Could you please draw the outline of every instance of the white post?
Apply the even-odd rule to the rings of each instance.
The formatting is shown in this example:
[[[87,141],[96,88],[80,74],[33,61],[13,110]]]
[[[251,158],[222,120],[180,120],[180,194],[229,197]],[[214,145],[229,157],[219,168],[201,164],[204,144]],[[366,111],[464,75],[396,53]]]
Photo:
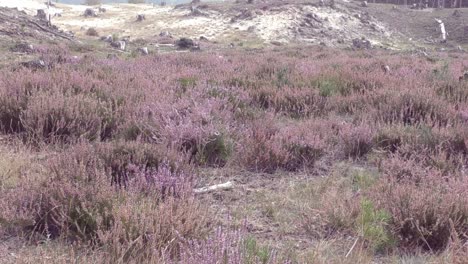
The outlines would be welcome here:
[[[447,37],[447,34],[444,23],[440,20],[439,19],[435,19],[439,24],[441,33],[442,41],[445,42]]]
[[[48,6],[47,4],[48,14],[48,23],[50,27],[51,25],[51,11],[50,13],[51,0],[48,0]]]

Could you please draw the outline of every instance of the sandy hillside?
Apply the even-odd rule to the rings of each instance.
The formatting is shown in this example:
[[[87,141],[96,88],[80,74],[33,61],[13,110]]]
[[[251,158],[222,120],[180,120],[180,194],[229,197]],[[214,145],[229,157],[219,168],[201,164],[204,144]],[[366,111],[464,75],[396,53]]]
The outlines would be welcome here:
[[[351,11],[343,6],[330,7],[311,4],[290,4],[255,6],[251,5],[247,6],[232,4],[212,4],[195,7],[196,12],[188,5],[175,8],[170,6],[119,4],[103,5],[106,13],[98,13],[98,7],[94,7],[99,16],[86,18],[82,15],[87,7],[57,4],[57,8],[61,9],[62,16],[52,19],[54,24],[65,30],[74,32],[79,36],[84,36],[87,29],[91,27],[96,28],[101,35],[117,34],[134,38],[153,38],[166,30],[176,37],[189,37],[196,38],[204,36],[211,40],[223,43],[240,42],[265,44],[298,43],[304,42],[332,46],[348,46],[352,44],[352,39],[365,37],[375,45],[380,45],[390,48],[394,46],[394,38],[391,31],[382,23],[358,11]],[[142,22],[136,22],[136,17],[139,13],[145,15],[146,20]]]
[[[0,0],[0,6],[15,7],[34,16],[38,9],[44,9],[52,15],[52,24],[65,31],[72,31],[77,37],[95,38],[86,36],[86,31],[90,28],[95,28],[100,36],[113,35],[130,37],[132,39],[144,39],[150,42],[158,43],[157,37],[162,32],[169,32],[176,39],[182,37],[198,38],[202,36],[213,42],[224,44],[232,43],[249,47],[266,45],[301,44],[325,45],[331,47],[353,47],[353,40],[364,38],[375,46],[392,49],[403,49],[430,44],[437,45],[439,35],[438,28],[434,23],[434,17],[441,18],[446,21],[449,32],[449,44],[455,47],[466,42],[467,36],[464,22],[467,18],[463,12],[461,16],[453,16],[452,9],[415,11],[408,8],[393,8],[389,5],[371,5],[362,8],[358,2],[348,1],[336,1],[333,7],[326,1],[323,6],[316,2],[293,0],[286,2],[274,0],[260,2],[253,4],[226,2],[222,3],[204,3],[197,5],[161,6],[149,4],[134,5],[130,4],[108,4],[100,6],[107,12],[99,12],[98,6],[92,7],[97,13],[97,17],[85,17],[83,13],[89,6],[58,4],[48,10],[43,0]],[[137,14],[145,15],[146,19],[142,22],[136,22]],[[403,21],[411,21],[410,25]],[[452,39],[457,43],[451,43]]]
[[[31,15],[35,15],[36,14],[38,9],[43,9],[50,13],[52,16],[57,13],[61,13],[63,11],[62,10],[56,7],[52,7],[48,8],[47,7],[45,3],[47,1],[35,0],[0,0],[0,7],[17,8],[21,11],[25,11],[27,13]]]

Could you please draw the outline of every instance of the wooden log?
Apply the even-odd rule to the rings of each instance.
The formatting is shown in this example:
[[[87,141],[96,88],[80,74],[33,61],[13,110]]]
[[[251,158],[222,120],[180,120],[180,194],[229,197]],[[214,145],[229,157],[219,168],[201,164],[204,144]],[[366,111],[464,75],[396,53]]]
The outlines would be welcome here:
[[[210,186],[196,189],[194,189],[194,192],[197,194],[207,193],[212,191],[221,190],[225,190],[232,189],[233,187],[233,183],[230,181],[228,181],[228,182],[220,184]]]

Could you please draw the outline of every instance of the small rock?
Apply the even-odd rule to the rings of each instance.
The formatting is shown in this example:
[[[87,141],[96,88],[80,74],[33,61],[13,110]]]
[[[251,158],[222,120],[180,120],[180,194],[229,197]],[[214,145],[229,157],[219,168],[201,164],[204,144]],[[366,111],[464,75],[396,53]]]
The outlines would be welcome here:
[[[118,59],[118,56],[115,54],[108,54],[107,57],[107,59],[112,59],[110,60],[114,59]]]
[[[191,6],[191,15],[194,16],[205,16],[205,12],[204,14],[201,10],[194,6]]]
[[[201,41],[209,41],[209,39],[204,36],[200,36],[199,39]]]
[[[126,42],[124,41],[113,41],[115,42],[111,42],[110,46],[111,44],[111,46],[120,50],[125,51],[126,47]]]
[[[282,43],[278,41],[271,41],[270,43],[273,45],[278,46],[282,46]]]
[[[461,82],[464,81],[468,81],[468,71],[466,71],[459,77],[459,81]]]
[[[372,45],[370,41],[364,38],[359,39],[357,38],[352,40],[353,47],[357,48],[358,49],[371,49],[372,47]]]
[[[143,55],[148,55],[149,53],[148,48],[146,47],[140,47],[142,48],[138,48],[137,51],[141,53]]]
[[[21,63],[22,66],[27,68],[35,70],[40,69],[45,69],[46,67],[46,63],[42,60],[38,59],[40,60],[35,60],[24,62]]]
[[[382,65],[382,70],[385,72],[383,73],[387,73],[386,74],[390,72],[390,67],[387,65]]]
[[[36,50],[34,50],[34,46],[32,44],[24,43],[21,43],[17,44],[13,47],[10,50],[14,52],[28,53],[32,53]]]
[[[97,17],[97,15],[94,9],[90,8],[87,8],[84,12],[84,16],[87,17]]]
[[[368,7],[368,2],[367,1],[363,1],[361,4],[361,7]]]
[[[192,39],[188,38],[181,38],[176,42],[176,46],[180,49],[189,49],[194,47],[195,46],[195,42]]]
[[[104,36],[99,39],[102,40],[102,41],[112,43],[114,40],[112,35],[107,35],[109,36]]]
[[[107,10],[105,9],[107,8],[101,7],[98,8],[99,13],[106,13]]]
[[[171,33],[167,31],[162,31],[164,32],[160,32],[159,37],[172,37]]]
[[[201,51],[201,48],[199,44],[197,43],[196,42],[194,46],[190,48],[190,51],[194,52],[195,51]]]

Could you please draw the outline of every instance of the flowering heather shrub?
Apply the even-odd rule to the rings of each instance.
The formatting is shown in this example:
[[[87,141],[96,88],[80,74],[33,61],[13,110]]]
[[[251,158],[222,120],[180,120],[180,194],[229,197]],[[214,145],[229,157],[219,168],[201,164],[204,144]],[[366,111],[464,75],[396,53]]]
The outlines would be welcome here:
[[[468,93],[467,84],[464,82],[450,82],[448,83],[441,83],[439,87],[437,87],[436,91],[438,95],[442,97],[452,103],[467,103],[468,101]]]
[[[418,127],[410,127],[398,125],[384,127],[375,135],[373,141],[376,148],[383,150],[389,153],[396,153],[403,158],[416,161],[426,166],[438,169],[445,174],[460,171],[466,162],[467,154],[466,129],[462,126],[457,125],[452,127],[442,128],[422,126]]]
[[[127,182],[125,189],[118,188],[110,184],[104,162],[86,146],[78,146],[71,155],[56,158],[49,166],[50,177],[43,182],[30,186],[25,190],[17,188],[22,191],[13,196],[1,196],[8,199],[10,213],[2,213],[2,219],[8,223],[22,223],[23,228],[30,232],[42,234],[50,239],[61,238],[73,242],[79,242],[101,248],[109,260],[122,260],[143,261],[161,256],[165,252],[170,252],[172,257],[178,257],[181,241],[199,239],[203,237],[207,228],[206,213],[192,194],[194,176],[180,171],[175,171],[164,163],[153,169],[131,168],[134,172]]]
[[[92,180],[96,177],[98,172],[102,172],[106,177],[108,181],[107,183],[116,187],[128,187],[128,183],[138,177],[144,178],[141,173],[150,173],[165,168],[170,168],[171,173],[191,173],[192,169],[186,164],[184,156],[174,151],[163,146],[139,142],[130,142],[116,141],[92,145],[84,144],[80,144],[70,148],[67,156],[63,158],[58,158],[48,165],[54,173],[61,178],[75,176],[74,180]],[[189,181],[194,179],[187,176],[185,179]]]
[[[227,231],[222,228],[217,228],[215,233],[211,235],[205,240],[191,241],[187,241],[182,251],[181,258],[177,263],[183,264],[196,263],[202,263],[213,264],[222,263],[231,264],[244,263],[249,264],[260,263],[264,264],[283,263],[289,263],[287,262],[281,262],[277,260],[275,252],[270,250],[260,249],[255,240],[248,237],[244,231]]]
[[[49,95],[44,93],[35,95],[28,98],[28,104],[27,109],[23,110],[20,116],[21,123],[29,139],[39,141],[44,140],[53,142],[56,139],[63,141],[78,139],[82,139],[95,140],[100,138],[101,132],[107,125],[104,120],[103,116],[98,113],[105,112],[108,106],[101,104],[97,101],[79,95],[75,96]]]
[[[382,80],[376,78],[369,72],[364,76],[349,72],[345,70],[339,73],[335,70],[331,71],[322,73],[319,77],[311,82],[311,85],[318,88],[320,95],[325,97],[336,96],[348,96],[352,94],[358,94],[362,95],[366,93],[383,87]],[[378,72],[376,76],[379,76]]]
[[[425,124],[429,126],[446,126],[453,123],[456,116],[456,113],[452,107],[436,96],[430,94],[426,91],[421,90],[419,91],[401,92],[387,97],[387,99],[376,107],[375,120],[382,123],[389,124],[418,125]]]
[[[162,165],[167,165],[174,171],[183,168],[178,168],[178,164],[183,164],[183,156],[177,156],[176,153],[161,146],[144,143],[134,142],[112,142],[114,143],[98,144],[94,154],[103,163],[106,171],[111,177],[111,183],[121,187],[125,187],[133,174],[135,174],[137,170],[150,171],[156,169],[156,170]]]
[[[295,171],[312,168],[314,164],[325,152],[327,146],[319,133],[315,134],[313,131],[307,130],[311,127],[295,125],[279,128],[272,126],[271,120],[267,119],[266,121],[253,124],[251,128],[245,132],[242,147],[239,151],[238,156],[239,160],[248,170],[272,173],[279,169],[290,171]]]
[[[342,153],[348,158],[359,158],[364,156],[371,150],[373,146],[372,142],[373,134],[371,127],[365,124],[355,126],[348,124],[340,127],[340,137],[342,141],[341,145],[342,147]]]
[[[49,45],[45,46],[39,46],[35,48],[38,54],[40,59],[44,61],[48,69],[51,69],[62,64],[69,64],[75,62],[70,52],[69,48],[63,45]]]
[[[112,214],[113,191],[106,182],[94,180],[92,184],[80,183],[74,182],[53,178],[47,183],[35,192],[30,193],[27,199],[28,209],[31,213],[33,224],[30,231],[38,232],[52,239],[60,237],[74,241],[90,242],[95,243],[97,238],[97,232],[101,229],[105,229],[110,228],[114,220]]]
[[[155,168],[144,168],[142,169],[135,166],[128,166],[134,171],[134,177],[128,181],[130,186],[135,186],[138,192],[145,193],[150,192],[150,193],[154,192],[158,193],[160,199],[164,200],[168,197],[185,198],[186,195],[191,196],[194,179],[192,175],[177,170],[165,163]]]
[[[338,234],[351,234],[355,232],[355,226],[358,220],[358,217],[361,211],[359,201],[353,192],[351,184],[347,179],[330,176],[318,184],[310,184],[298,190],[294,195],[301,196],[301,202],[306,203],[302,208],[301,219],[301,224],[305,231],[310,235],[317,238],[325,238],[332,237]]]
[[[232,151],[232,145],[229,139],[229,127],[225,121],[232,119],[230,112],[226,111],[229,102],[222,98],[211,98],[206,95],[193,92],[186,92],[191,94],[191,100],[181,99],[171,106],[166,104],[155,104],[149,105],[146,111],[152,114],[146,114],[151,117],[146,121],[140,121],[141,126],[154,136],[156,141],[188,154],[192,162],[200,165],[217,166],[225,166]]]
[[[452,239],[456,238],[465,241],[468,224],[468,182],[465,175],[456,175],[444,176],[439,170],[421,167],[419,163],[409,160],[404,160],[396,156],[383,164],[383,178],[368,195],[377,205],[390,213],[391,217],[391,226],[400,246],[412,249],[419,247],[427,250],[438,251],[446,249]]]
[[[422,125],[418,127],[399,125],[383,126],[375,136],[374,141],[376,147],[393,152],[394,152],[404,146],[409,154],[414,153],[416,154],[422,151],[434,152],[440,148],[444,144],[448,143],[448,138],[444,138],[442,130]],[[451,133],[453,130],[450,130]]]
[[[97,140],[109,138],[116,128],[116,121],[121,112],[117,108],[115,101],[107,101],[97,97],[91,93],[82,93],[76,88],[70,88],[61,83],[59,87],[48,79],[42,79],[41,73],[33,73],[29,80],[24,78],[15,83],[9,79],[3,79],[5,88],[0,91],[2,95],[2,105],[0,113],[1,128],[4,132],[13,133],[25,133],[28,139],[50,141],[55,138],[65,141],[72,141],[80,139]],[[19,78],[15,72],[10,78]],[[63,76],[53,76],[57,78]]]
[[[331,179],[304,196],[309,203],[304,208],[303,227],[311,236],[323,238],[350,234],[364,238],[366,247],[389,248],[394,236],[399,245],[414,252],[420,248],[443,249],[457,236],[463,245],[466,240],[466,179],[462,172],[467,163],[467,84],[456,82],[465,58],[455,58],[446,66],[423,58],[398,56],[377,52],[353,53],[322,49],[316,50],[248,52],[227,51],[222,57],[215,53],[172,54],[113,60],[88,56],[77,59],[70,56],[80,48],[69,51],[60,47],[38,47],[36,53],[49,67],[34,71],[22,67],[0,69],[0,132],[20,137],[37,146],[58,142],[53,148],[66,147],[66,156],[49,161],[42,173],[51,176],[45,180],[20,179],[13,189],[0,193],[2,233],[4,223],[11,229],[28,227],[46,235],[92,244],[103,251],[110,262],[221,262],[229,255],[228,263],[247,258],[246,263],[274,262],[269,251],[247,249],[253,244],[243,237],[231,236],[222,232],[210,238],[205,212],[190,192],[196,179],[193,172],[196,168],[231,166],[256,172],[296,171],[313,169],[318,160],[324,161],[324,167],[344,159],[353,159],[367,165],[370,158],[378,159],[382,175],[379,179],[365,176]],[[382,71],[382,61],[392,70]]]
[[[185,241],[198,239],[202,239],[206,232],[207,221],[204,210],[194,198],[178,199],[172,197],[167,199],[162,203],[153,202],[156,197],[149,195],[143,198],[138,192],[128,195],[124,201],[116,205],[114,210],[115,224],[109,229],[103,229],[98,232],[98,237],[102,244],[102,249],[106,252],[108,261],[113,262],[123,261],[124,263],[133,262],[155,262],[163,255],[170,259],[177,259],[181,252],[181,247]]]
[[[282,87],[281,89],[275,88],[268,88],[253,92],[252,98],[253,98],[254,105],[257,105],[263,109],[272,109],[278,113],[283,113],[293,118],[298,118],[321,114],[325,109],[326,103],[326,99],[318,94],[317,91],[309,88],[292,88]]]

